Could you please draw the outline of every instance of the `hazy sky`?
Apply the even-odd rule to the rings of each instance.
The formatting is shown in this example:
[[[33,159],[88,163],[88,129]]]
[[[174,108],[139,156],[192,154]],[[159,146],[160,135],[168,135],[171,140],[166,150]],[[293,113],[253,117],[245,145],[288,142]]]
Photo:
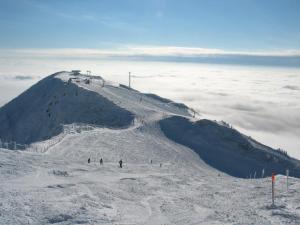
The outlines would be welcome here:
[[[39,52],[52,49],[52,54],[56,57],[67,54],[76,57],[73,51],[75,49],[81,53],[81,57],[120,57],[160,61],[187,61],[211,63],[264,64],[300,66],[300,1],[296,0],[141,0],[50,0],[0,0],[0,50],[6,53],[17,55],[20,49],[34,50]]]
[[[89,0],[85,1],[77,0],[0,0],[0,23],[1,29],[0,44],[2,48],[99,48],[125,44],[144,45],[165,45],[210,48],[218,48],[228,50],[259,50],[300,49],[300,2],[296,0],[158,0]]]

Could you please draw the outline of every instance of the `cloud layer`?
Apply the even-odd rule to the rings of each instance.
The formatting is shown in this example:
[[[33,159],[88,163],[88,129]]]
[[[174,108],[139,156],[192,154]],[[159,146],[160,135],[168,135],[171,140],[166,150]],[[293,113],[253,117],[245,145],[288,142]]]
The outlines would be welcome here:
[[[260,141],[275,148],[282,148],[286,150],[293,156],[300,158],[299,148],[300,144],[300,93],[299,89],[300,79],[300,69],[294,68],[239,66],[199,64],[188,63],[115,61],[76,59],[29,59],[31,58],[9,60],[0,58],[0,78],[6,76],[5,81],[1,80],[0,86],[0,102],[7,102],[34,83],[37,79],[29,79],[21,80],[16,77],[22,74],[29,74],[34,77],[45,76],[55,72],[64,70],[81,69],[82,71],[91,70],[93,74],[98,74],[109,80],[124,84],[128,84],[128,72],[131,71],[133,87],[143,92],[151,92],[176,101],[182,102],[197,110],[201,118],[205,118],[221,120],[228,122],[238,129]]]
[[[75,59],[107,59],[124,60],[157,61],[182,62],[207,63],[225,64],[254,65],[290,66],[295,67],[300,67],[300,50],[261,51],[227,51],[219,49],[213,49],[190,47],[162,46],[124,46],[112,49],[73,49],[69,48],[65,49],[7,49],[1,51],[0,57],[5,58],[22,58],[26,57],[33,58],[44,58],[48,59],[52,58]]]

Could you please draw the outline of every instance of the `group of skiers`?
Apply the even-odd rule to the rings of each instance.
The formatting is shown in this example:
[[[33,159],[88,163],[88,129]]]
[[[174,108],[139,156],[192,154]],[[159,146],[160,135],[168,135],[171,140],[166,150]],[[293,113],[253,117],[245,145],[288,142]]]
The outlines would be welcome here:
[[[119,167],[122,168],[123,166],[123,161],[122,160],[123,159],[119,160]],[[99,161],[101,166],[102,164],[103,166],[103,160],[101,157]],[[90,160],[92,159],[88,158],[88,164],[92,161]],[[153,162],[151,158],[150,162],[152,165]],[[160,163],[160,167],[162,167],[162,163]]]
[[[119,167],[122,168],[123,167],[123,163],[122,158],[119,162]],[[100,165],[103,165],[103,160],[102,157],[99,161]],[[92,161],[90,160],[92,159],[88,158],[88,164]]]

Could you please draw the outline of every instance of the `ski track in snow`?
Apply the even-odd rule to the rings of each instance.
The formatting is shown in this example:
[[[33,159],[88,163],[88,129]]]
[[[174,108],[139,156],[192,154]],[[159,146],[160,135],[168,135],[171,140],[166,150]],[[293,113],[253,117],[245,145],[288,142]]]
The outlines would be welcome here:
[[[45,151],[15,151],[0,149],[0,225],[21,224],[98,224],[172,225],[205,224],[209,225],[218,224],[300,224],[300,179],[289,178],[289,191],[286,190],[286,180],[284,176],[277,176],[275,190],[276,195],[275,206],[271,207],[271,179],[242,179],[231,177],[208,166],[190,149],[175,143],[164,136],[157,123],[159,119],[172,115],[178,115],[189,116],[187,112],[172,106],[167,106],[146,96],[139,104],[139,94],[122,88],[118,89],[112,86],[100,87],[92,82],[89,86],[81,82],[78,86],[95,91],[124,108],[134,113],[136,118],[134,125],[120,130],[96,127],[91,130],[76,132],[70,132],[64,135],[62,139]],[[125,164],[122,169],[118,167],[118,162],[122,158]],[[61,79],[67,79],[69,74],[61,74]],[[101,157],[104,161],[103,166],[98,162]],[[90,156],[91,164],[86,162]]]
[[[178,162],[160,166],[156,163],[137,164],[133,163],[126,163],[123,169],[118,168],[117,162],[105,162],[103,166],[93,162],[91,164],[71,162],[67,160],[58,160],[53,163],[53,158],[35,153],[17,152],[1,150],[1,191],[0,224],[156,224],[299,224],[300,214],[300,197],[299,192],[300,184],[298,179],[290,178],[289,192],[286,191],[285,177],[277,175],[276,184],[276,207],[271,208],[270,178],[251,180],[234,178],[221,174],[219,177],[217,172],[212,170],[198,170]],[[68,176],[54,175],[53,170],[66,171]],[[14,164],[14,160],[21,160],[24,164],[20,167]]]

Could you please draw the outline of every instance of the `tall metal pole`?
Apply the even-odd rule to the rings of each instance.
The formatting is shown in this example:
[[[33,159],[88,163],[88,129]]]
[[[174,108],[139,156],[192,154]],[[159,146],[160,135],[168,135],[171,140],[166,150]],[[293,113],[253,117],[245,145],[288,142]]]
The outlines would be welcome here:
[[[129,88],[131,88],[131,72],[129,72]]]

